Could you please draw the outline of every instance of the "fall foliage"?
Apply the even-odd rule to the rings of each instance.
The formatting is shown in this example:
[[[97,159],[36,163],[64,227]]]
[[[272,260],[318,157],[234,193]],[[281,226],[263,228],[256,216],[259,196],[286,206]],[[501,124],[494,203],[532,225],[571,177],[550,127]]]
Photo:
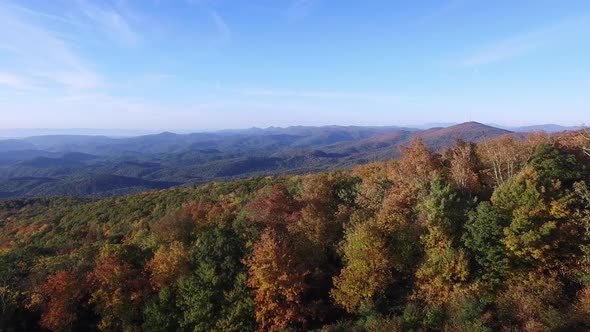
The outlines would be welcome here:
[[[584,132],[551,135],[507,136],[474,144],[457,140],[455,146],[441,152],[429,151],[419,139],[400,149],[403,155],[397,160],[368,164],[348,171],[251,179],[139,194],[103,200],[81,200],[61,198],[0,201],[0,330],[51,331],[99,330],[104,331],[277,331],[319,330],[326,331],[584,331],[590,329],[590,168]]]

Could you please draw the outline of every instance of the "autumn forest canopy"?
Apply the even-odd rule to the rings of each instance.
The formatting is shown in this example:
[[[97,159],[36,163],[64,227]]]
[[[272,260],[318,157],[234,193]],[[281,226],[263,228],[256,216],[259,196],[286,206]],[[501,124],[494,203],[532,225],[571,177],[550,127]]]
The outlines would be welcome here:
[[[590,331],[590,140],[583,131],[554,134],[507,135],[471,143],[457,139],[452,146],[442,150],[430,149],[417,137],[400,147],[400,157],[343,170],[312,174],[254,178],[149,192],[101,200],[81,198],[28,198],[0,201],[0,331],[473,331]]]
[[[0,332],[306,332],[443,332],[590,331],[590,126],[590,64],[590,1],[481,1],[447,0],[416,1],[258,0],[0,0]]]

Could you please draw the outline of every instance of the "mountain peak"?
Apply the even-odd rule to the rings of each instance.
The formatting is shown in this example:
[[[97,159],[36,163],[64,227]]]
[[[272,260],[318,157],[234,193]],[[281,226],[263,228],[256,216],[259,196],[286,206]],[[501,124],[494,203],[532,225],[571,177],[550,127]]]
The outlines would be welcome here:
[[[493,127],[479,122],[473,121],[469,121],[467,122],[466,122],[447,127],[445,128],[464,129],[473,129],[477,128],[488,129],[498,129],[500,128]]]
[[[177,136],[178,134],[168,131],[164,131],[166,132],[162,132],[159,134],[157,134],[157,136],[164,137],[168,137]]]
[[[418,134],[427,144],[437,150],[444,147],[453,146],[455,138],[459,138],[465,141],[472,142],[478,142],[485,139],[497,137],[512,133],[510,131],[490,126],[477,122],[471,121],[444,128],[435,128],[424,131]]]

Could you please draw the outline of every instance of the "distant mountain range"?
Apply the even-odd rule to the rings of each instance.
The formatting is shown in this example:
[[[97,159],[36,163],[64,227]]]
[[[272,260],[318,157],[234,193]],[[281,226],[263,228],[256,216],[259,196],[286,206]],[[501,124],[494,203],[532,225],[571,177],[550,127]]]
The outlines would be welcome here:
[[[532,132],[543,131],[549,133],[553,133],[567,131],[583,129],[581,126],[563,126],[552,124],[546,124],[542,125],[527,126],[514,128],[507,128],[516,132]]]
[[[24,138],[36,136],[93,136],[124,137],[129,137],[158,134],[161,131],[146,129],[123,129],[75,128],[32,128],[0,129],[0,140],[15,138]],[[554,124],[547,124],[527,126],[506,126],[494,124],[486,124],[489,126],[517,132],[545,131],[549,133],[571,130],[577,130],[581,128],[580,126],[565,126]],[[262,128],[253,127],[248,129],[231,129],[215,131],[211,130],[182,130],[173,132],[181,134],[186,134],[194,132],[240,133],[260,133],[266,131],[278,131],[290,128],[280,128],[276,127]],[[453,126],[460,123],[446,122],[434,122],[418,125],[408,126],[403,128],[413,128],[419,130],[424,130],[432,128],[447,127]],[[300,128],[311,128],[309,127],[298,127]]]
[[[406,144],[415,136],[419,136],[432,150],[438,150],[451,146],[456,138],[474,142],[507,134],[543,129],[550,132],[561,131],[566,128],[549,125],[521,128],[512,131],[474,122],[469,122],[446,127],[437,127],[424,130],[400,127],[372,127],[342,126],[269,128],[263,129],[257,128],[185,134],[165,133],[132,137],[116,138],[104,136],[74,135],[50,135],[0,140],[0,198],[47,196],[105,197],[147,190],[166,188],[173,186],[198,184],[210,181],[222,181],[245,177],[293,173],[304,173],[346,168],[373,161],[391,159],[399,153],[398,146]]]
[[[514,132],[525,133],[542,131],[548,133],[554,133],[566,131],[578,130],[582,128],[581,126],[565,126],[553,124],[546,124],[526,126],[506,126],[494,124],[485,124],[492,127],[493,127],[511,131]],[[449,127],[457,125],[457,123],[433,123],[415,127],[421,129],[426,129],[436,127]]]

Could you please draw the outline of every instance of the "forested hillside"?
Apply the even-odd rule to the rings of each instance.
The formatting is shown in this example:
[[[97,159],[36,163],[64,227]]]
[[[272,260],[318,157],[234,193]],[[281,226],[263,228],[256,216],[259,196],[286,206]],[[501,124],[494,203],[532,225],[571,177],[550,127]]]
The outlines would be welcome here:
[[[343,126],[269,128],[185,134],[163,133],[155,135],[121,138],[112,138],[101,136],[47,136],[31,137],[18,140],[0,140],[0,198],[63,196],[103,198],[155,189],[162,189],[177,186],[201,184],[212,181],[229,181],[248,177],[287,174],[299,174],[346,169],[376,161],[388,160],[398,155],[398,145],[407,143],[415,137],[421,137],[426,145],[435,151],[451,146],[457,137],[469,142],[477,142],[483,139],[498,137],[511,132],[477,123],[471,122],[444,128],[434,128],[423,130],[395,127],[373,127]]]
[[[590,143],[579,131],[556,135],[502,136],[475,144],[457,140],[452,147],[433,154],[418,136],[401,148],[399,159],[359,166],[349,171],[260,178],[157,191],[100,200],[61,198],[0,201],[0,330],[5,331],[303,331],[590,331],[590,158],[584,150]],[[378,139],[365,144],[380,144]]]

